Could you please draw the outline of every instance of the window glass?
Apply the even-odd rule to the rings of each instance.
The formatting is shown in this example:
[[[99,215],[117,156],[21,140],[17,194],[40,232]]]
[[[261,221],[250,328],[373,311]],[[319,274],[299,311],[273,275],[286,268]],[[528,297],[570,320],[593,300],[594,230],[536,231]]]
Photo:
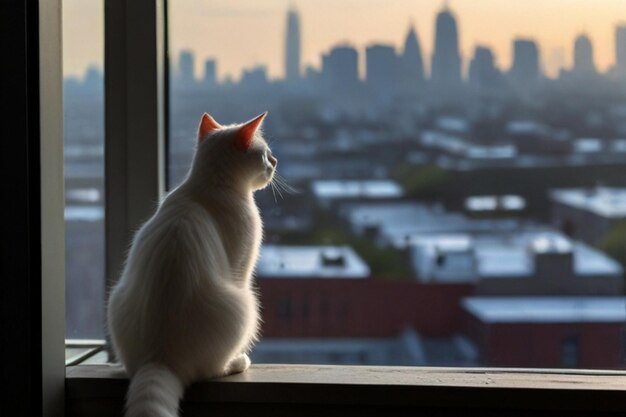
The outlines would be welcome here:
[[[103,3],[99,0],[65,0],[63,6],[64,124],[66,260],[66,338],[71,339],[89,339],[104,338],[104,320],[103,311],[105,292],[104,265],[104,146],[103,39]]]
[[[258,362],[466,366],[624,368],[626,229],[626,9],[620,0],[525,2],[502,0],[418,2],[408,0],[230,1],[183,0],[169,3],[170,88],[169,177],[171,189],[184,180],[192,158],[198,122],[205,111],[222,124],[243,122],[269,110],[263,131],[279,161],[278,172],[297,192],[263,190],[256,195],[266,229],[256,276],[263,307],[263,337],[251,355]]]

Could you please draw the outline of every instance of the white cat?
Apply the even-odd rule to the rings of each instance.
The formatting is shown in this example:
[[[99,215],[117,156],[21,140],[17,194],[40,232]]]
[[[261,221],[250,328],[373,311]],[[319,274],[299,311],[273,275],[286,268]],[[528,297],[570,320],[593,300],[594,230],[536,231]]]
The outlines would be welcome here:
[[[262,223],[252,193],[270,184],[275,172],[277,162],[258,129],[267,113],[241,125],[221,126],[205,112],[199,126],[197,149],[190,172],[184,182],[164,199],[153,217],[144,224],[135,236],[122,276],[111,293],[108,308],[108,324],[114,349],[131,379],[126,406],[126,417],[153,416],[175,416],[185,387],[195,381],[244,371],[251,365],[247,353],[256,337],[259,323],[257,298],[251,284],[251,277],[257,258],[262,235]]]

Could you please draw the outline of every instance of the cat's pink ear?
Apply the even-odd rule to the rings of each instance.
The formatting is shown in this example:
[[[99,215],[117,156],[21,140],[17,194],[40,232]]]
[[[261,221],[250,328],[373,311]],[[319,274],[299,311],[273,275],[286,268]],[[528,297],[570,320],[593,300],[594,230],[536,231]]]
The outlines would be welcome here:
[[[235,144],[238,149],[242,151],[248,150],[252,143],[255,133],[263,121],[267,114],[267,111],[253,119],[247,122],[238,129],[235,140]]]
[[[222,126],[216,121],[207,113],[204,113],[201,119],[200,124],[198,130],[198,135],[197,137],[198,143],[201,143],[209,134],[215,130],[220,129]]]

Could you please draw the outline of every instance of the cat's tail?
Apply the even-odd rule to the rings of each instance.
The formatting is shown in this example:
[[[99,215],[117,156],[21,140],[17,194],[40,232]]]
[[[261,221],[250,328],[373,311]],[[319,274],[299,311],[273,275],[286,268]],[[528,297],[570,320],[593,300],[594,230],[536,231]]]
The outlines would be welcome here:
[[[127,396],[125,417],[174,417],[178,416],[179,401],[182,397],[184,391],[184,387],[182,382],[177,375],[167,368],[161,365],[150,363],[142,366],[132,378]]]

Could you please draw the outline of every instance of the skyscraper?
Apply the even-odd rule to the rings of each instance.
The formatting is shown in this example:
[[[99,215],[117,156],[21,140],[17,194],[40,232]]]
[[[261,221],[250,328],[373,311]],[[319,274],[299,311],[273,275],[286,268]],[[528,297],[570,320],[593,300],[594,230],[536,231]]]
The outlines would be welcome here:
[[[379,92],[392,93],[395,89],[398,73],[399,59],[393,46],[380,44],[378,45],[372,45],[366,48],[366,79],[368,84],[374,89]]]
[[[626,23],[621,25],[617,26],[616,31],[615,42],[616,54],[616,62],[615,66],[616,74],[619,78],[626,80]]]
[[[405,40],[403,53],[401,57],[399,81],[402,88],[413,89],[418,89],[422,87],[425,81],[424,68],[421,49],[414,26],[411,26],[408,32]]]
[[[538,81],[540,76],[539,59],[539,51],[535,41],[527,39],[514,39],[514,50],[513,63],[508,75],[514,85],[522,88],[527,88],[532,86]]]
[[[431,79],[435,88],[439,90],[445,90],[451,92],[456,92],[461,85],[461,59],[459,50],[458,31],[455,18],[451,11],[446,8],[437,15],[436,22],[435,45],[432,59],[431,74]]]
[[[204,72],[204,85],[210,87],[216,85],[216,61],[213,59],[208,59],[205,61]]]
[[[356,49],[350,46],[339,46],[334,48],[327,54],[322,57],[322,77],[326,88],[333,92],[349,92],[354,90],[358,84],[358,53]]]
[[[590,75],[596,72],[593,55],[593,49],[592,44],[588,36],[583,33],[576,38],[574,45],[574,62],[573,73],[580,75]]]
[[[478,90],[485,90],[497,88],[500,81],[501,75],[494,63],[494,56],[492,50],[486,47],[476,46],[473,58],[470,63],[469,70],[469,82],[472,87]]]
[[[195,82],[194,73],[194,57],[193,52],[186,50],[180,52],[179,58],[178,73],[178,80],[180,85],[186,87],[192,86]]]
[[[285,52],[285,77],[288,82],[297,82],[300,78],[300,27],[300,21],[299,16],[296,10],[290,9],[287,15],[286,43]]]

